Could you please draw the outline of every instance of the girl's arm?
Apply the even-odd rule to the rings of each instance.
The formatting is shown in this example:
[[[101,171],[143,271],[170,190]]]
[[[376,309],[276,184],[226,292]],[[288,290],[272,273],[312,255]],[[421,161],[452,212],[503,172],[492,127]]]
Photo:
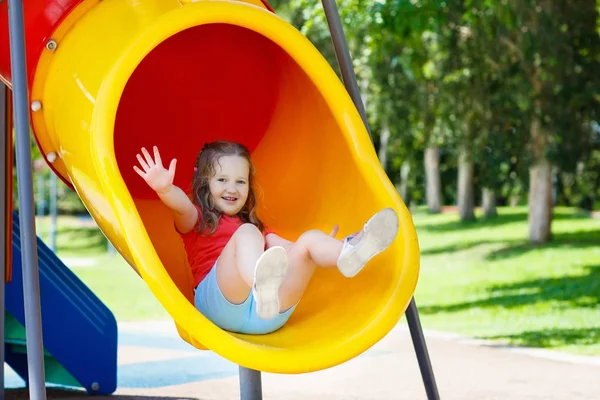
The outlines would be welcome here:
[[[158,148],[154,145],[154,161],[146,149],[142,148],[145,159],[137,153],[137,158],[143,170],[135,166],[133,168],[157,194],[161,200],[173,213],[175,225],[178,231],[183,234],[187,233],[193,229],[199,217],[198,212],[196,208],[186,194],[178,187],[173,185],[176,163],[176,159],[172,160],[168,170],[163,167]]]
[[[156,192],[159,197],[164,204],[171,209],[173,215],[176,228],[180,233],[184,234],[189,232],[193,229],[197,222],[199,217],[197,209],[186,194],[178,186],[172,185],[162,191]]]

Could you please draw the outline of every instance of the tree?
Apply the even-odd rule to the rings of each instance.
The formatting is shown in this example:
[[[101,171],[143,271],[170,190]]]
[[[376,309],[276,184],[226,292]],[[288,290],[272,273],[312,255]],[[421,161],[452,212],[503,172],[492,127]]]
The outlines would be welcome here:
[[[482,8],[480,15],[492,29],[497,40],[504,48],[503,52],[489,53],[494,62],[505,67],[509,76],[512,102],[518,105],[518,113],[513,115],[510,125],[523,127],[515,132],[522,137],[525,145],[522,159],[529,167],[529,238],[532,242],[543,243],[551,238],[553,169],[572,171],[580,160],[590,151],[592,136],[589,123],[597,118],[598,97],[597,56],[600,52],[597,19],[596,2],[589,0],[574,2],[557,2],[549,0],[519,0],[495,2],[481,0],[480,4]]]
[[[422,162],[425,172],[425,198],[430,212],[441,212],[442,196],[440,170],[440,146],[445,143],[447,131],[439,115],[441,103],[440,92],[444,76],[443,61],[447,56],[440,27],[446,23],[449,8],[441,3],[433,0],[421,0],[409,2],[397,0],[380,3],[373,14],[369,64],[373,72],[373,86],[378,88],[377,95],[373,96],[378,118],[383,127],[383,132],[390,132],[394,143],[393,148],[403,156],[401,161],[392,165],[400,172],[402,183],[400,187],[405,189],[409,171],[420,169],[415,163],[414,155],[422,155]]]

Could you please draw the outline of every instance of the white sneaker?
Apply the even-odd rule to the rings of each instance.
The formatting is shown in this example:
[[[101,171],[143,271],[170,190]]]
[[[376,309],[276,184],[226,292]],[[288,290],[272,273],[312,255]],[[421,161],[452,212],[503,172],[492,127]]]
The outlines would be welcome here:
[[[255,269],[252,291],[256,302],[258,315],[263,319],[273,319],[279,312],[279,289],[283,282],[288,270],[288,259],[286,250],[282,247],[276,246],[265,251],[258,260]]]
[[[399,226],[398,218],[394,210],[390,208],[386,208],[376,214],[363,226],[363,236],[356,243],[350,244],[354,237],[350,236],[345,238],[342,250],[337,262],[338,270],[346,277],[353,277],[359,273],[368,261],[388,247],[393,241],[397,234]]]

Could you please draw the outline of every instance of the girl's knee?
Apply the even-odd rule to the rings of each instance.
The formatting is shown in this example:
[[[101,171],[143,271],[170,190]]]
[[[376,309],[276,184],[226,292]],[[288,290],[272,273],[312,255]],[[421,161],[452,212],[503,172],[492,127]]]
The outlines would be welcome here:
[[[297,243],[303,244],[307,244],[316,240],[317,240],[324,235],[322,231],[316,230],[310,230],[305,232],[300,236],[296,242]]]
[[[262,237],[262,234],[258,228],[254,225],[250,223],[244,223],[236,230],[235,234],[239,236],[239,235],[246,236],[258,236]]]
[[[301,237],[310,238],[314,238],[319,237],[324,235],[324,233],[322,231],[318,230],[311,230],[304,232],[301,236]]]

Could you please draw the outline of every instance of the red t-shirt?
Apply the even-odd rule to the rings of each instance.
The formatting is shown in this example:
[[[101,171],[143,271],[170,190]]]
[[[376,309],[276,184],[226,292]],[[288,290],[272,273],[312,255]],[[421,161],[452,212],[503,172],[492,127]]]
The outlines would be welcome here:
[[[194,279],[194,287],[196,287],[206,276],[215,264],[223,249],[227,244],[232,236],[242,223],[239,217],[231,217],[226,215],[222,215],[218,223],[217,229],[213,234],[206,236],[201,235],[198,231],[198,224],[189,232],[185,234],[180,234],[182,238]],[[265,226],[264,236],[272,232]],[[199,219],[201,214],[199,210]]]

